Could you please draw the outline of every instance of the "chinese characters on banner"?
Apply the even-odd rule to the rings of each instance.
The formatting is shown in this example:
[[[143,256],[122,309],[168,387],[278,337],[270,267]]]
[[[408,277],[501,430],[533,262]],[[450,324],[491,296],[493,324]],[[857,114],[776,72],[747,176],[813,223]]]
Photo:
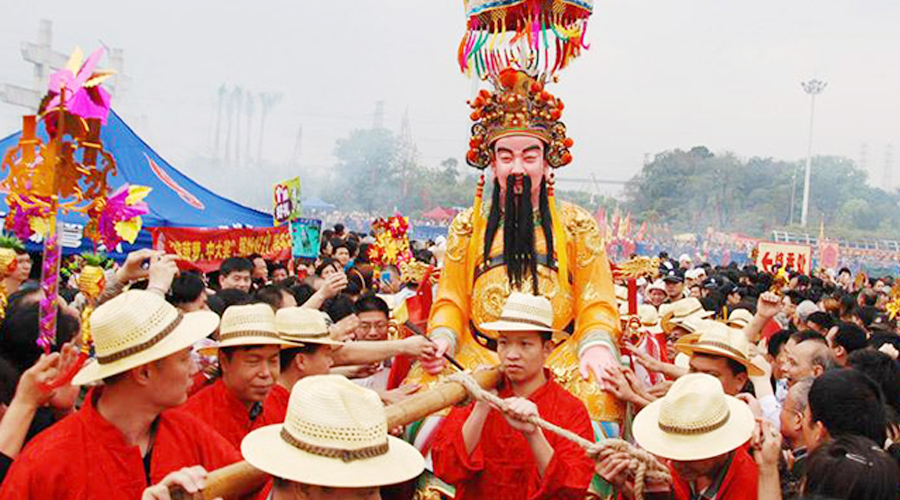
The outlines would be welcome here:
[[[220,229],[176,228],[169,227],[151,228],[154,248],[177,256],[179,267],[183,269],[195,269],[205,272],[210,272],[218,269],[222,261],[230,257],[246,257],[257,252],[269,261],[282,261],[291,258],[291,236],[287,226],[273,228]]]
[[[274,186],[273,195],[273,220],[275,226],[287,223],[301,216],[301,203],[300,199],[301,181],[299,177],[279,182]]]
[[[784,268],[794,270],[803,274],[810,275],[812,263],[812,250],[810,246],[806,245],[786,244],[782,243],[760,242],[758,246],[757,259],[756,265],[761,270],[771,273],[777,268]]]

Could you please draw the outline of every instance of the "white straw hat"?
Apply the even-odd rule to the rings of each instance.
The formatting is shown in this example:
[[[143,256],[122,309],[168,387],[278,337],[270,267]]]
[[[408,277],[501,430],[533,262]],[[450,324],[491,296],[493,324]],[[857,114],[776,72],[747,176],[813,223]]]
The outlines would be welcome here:
[[[219,348],[241,346],[264,345],[282,345],[283,342],[275,326],[275,314],[270,305],[260,303],[248,305],[234,305],[227,308],[222,315],[221,325],[217,336]]]
[[[552,305],[548,299],[542,296],[533,295],[514,291],[510,294],[498,320],[493,322],[489,322],[479,325],[479,329],[498,332],[505,331],[531,331],[556,332],[552,325],[553,321],[553,314]]]
[[[729,358],[745,366],[750,376],[756,376],[763,375],[764,371],[750,361],[750,344],[745,334],[741,331],[713,321],[704,321],[697,332],[683,337],[675,345],[675,350],[691,357],[694,353],[699,353]]]
[[[683,376],[676,380],[666,395],[661,399],[653,402],[636,415],[633,426],[633,434],[637,442],[642,448],[659,457],[679,461],[691,461],[707,459],[727,453],[741,446],[750,439],[755,425],[753,413],[745,403],[724,393],[722,386],[718,379],[706,374],[695,373]]]
[[[299,307],[280,308],[275,315],[275,328],[284,341],[301,344],[319,344],[339,346],[345,343],[332,340],[323,316],[318,310]]]
[[[132,290],[123,293],[98,307],[91,317],[91,330],[96,357],[84,366],[74,377],[72,385],[83,385],[92,383],[166,357],[189,347],[196,342],[214,332],[219,323],[218,315],[209,311],[200,311],[183,314],[158,294],[142,290]]]
[[[303,378],[293,387],[284,424],[267,426],[250,432],[241,443],[242,456],[253,466],[273,476],[298,483],[337,488],[363,488],[396,484],[417,477],[424,470],[424,458],[413,446],[388,434],[387,423],[383,404],[377,393],[359,386],[339,375],[322,375]]]
[[[741,308],[732,310],[729,315],[728,320],[725,322],[729,327],[741,329],[745,328],[753,319],[753,314],[749,310]]]
[[[661,322],[663,330],[670,334],[674,328],[690,318],[696,318],[703,319],[713,315],[715,312],[705,310],[699,300],[693,297],[688,297],[674,302],[667,308],[665,312],[661,311]]]

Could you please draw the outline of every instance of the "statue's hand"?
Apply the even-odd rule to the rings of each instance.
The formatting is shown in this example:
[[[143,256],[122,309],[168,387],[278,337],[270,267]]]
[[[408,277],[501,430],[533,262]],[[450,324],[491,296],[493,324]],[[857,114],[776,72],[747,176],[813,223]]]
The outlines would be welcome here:
[[[450,347],[450,342],[444,338],[438,338],[433,340],[435,349],[432,355],[426,354],[420,357],[419,360],[423,368],[428,374],[433,376],[439,374],[443,371],[447,361],[443,357]]]
[[[580,372],[583,379],[588,380],[592,372],[596,380],[602,390],[608,390],[607,384],[603,380],[603,374],[606,373],[606,369],[616,369],[618,364],[614,355],[606,345],[596,345],[583,350],[580,360]]]

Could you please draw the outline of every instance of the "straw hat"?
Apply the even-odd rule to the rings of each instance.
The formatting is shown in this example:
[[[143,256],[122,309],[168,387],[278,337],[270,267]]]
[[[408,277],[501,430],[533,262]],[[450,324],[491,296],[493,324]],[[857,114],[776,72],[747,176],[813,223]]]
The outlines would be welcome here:
[[[290,307],[278,310],[274,319],[276,329],[282,340],[299,344],[318,344],[338,346],[344,345],[344,343],[332,340],[323,316],[318,310],[299,307]]]
[[[498,320],[481,324],[479,329],[499,332],[504,331],[531,331],[556,332],[552,325],[553,321],[552,305],[548,299],[544,297],[514,291],[510,294]]]
[[[659,457],[679,461],[703,460],[721,455],[740,447],[750,439],[755,425],[753,413],[744,402],[725,394],[719,380],[709,375],[696,373],[683,376],[676,380],[666,395],[643,409],[635,418],[633,425],[633,437],[642,448]]]
[[[753,314],[746,309],[740,308],[741,309],[736,309],[731,312],[728,319],[725,324],[733,328],[743,329],[753,320]]]
[[[339,375],[323,375],[303,378],[293,386],[284,424],[266,426],[249,433],[241,443],[242,456],[253,466],[271,475],[293,482],[336,488],[361,488],[396,484],[418,476],[424,470],[424,458],[413,446],[388,434],[387,422],[383,405],[377,393],[359,386]]]
[[[756,376],[763,375],[763,371],[750,361],[750,346],[746,335],[741,331],[716,322],[708,321],[695,333],[684,337],[675,344],[675,350],[691,356],[695,353],[699,353],[729,358],[745,366],[750,376]]]
[[[670,333],[674,328],[690,318],[698,318],[703,319],[713,315],[715,312],[705,310],[699,300],[693,297],[688,297],[671,303],[662,315],[661,321],[663,329],[666,333]]]
[[[91,317],[91,329],[96,357],[79,371],[72,381],[72,385],[84,385],[125,372],[131,369],[166,357],[189,347],[199,340],[214,332],[219,323],[218,315],[209,311],[200,311],[183,314],[156,293],[140,290],[132,290],[123,293],[98,307]]]
[[[223,313],[218,336],[218,348],[254,345],[280,345],[284,344],[275,327],[275,314],[270,306],[262,303],[247,305],[236,305],[228,307]]]

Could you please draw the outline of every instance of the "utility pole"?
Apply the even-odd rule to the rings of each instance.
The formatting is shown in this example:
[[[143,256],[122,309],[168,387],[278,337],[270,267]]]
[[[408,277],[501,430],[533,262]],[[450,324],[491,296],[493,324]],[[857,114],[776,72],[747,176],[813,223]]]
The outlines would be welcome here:
[[[812,79],[806,82],[802,82],[801,85],[805,93],[811,97],[811,103],[808,142],[808,151],[806,163],[803,201],[801,219],[801,226],[805,228],[807,225],[808,218],[811,172],[811,168],[813,141],[815,103],[816,96],[824,91],[828,83],[817,79]]]

